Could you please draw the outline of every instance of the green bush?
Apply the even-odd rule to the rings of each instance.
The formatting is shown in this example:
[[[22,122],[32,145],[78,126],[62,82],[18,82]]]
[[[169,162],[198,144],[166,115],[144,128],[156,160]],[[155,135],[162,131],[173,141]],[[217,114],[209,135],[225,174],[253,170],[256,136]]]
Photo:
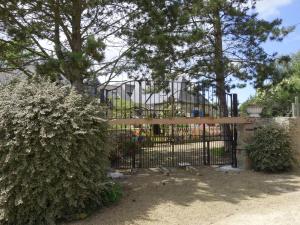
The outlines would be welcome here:
[[[247,146],[247,150],[251,161],[253,169],[258,171],[273,172],[282,172],[291,169],[293,161],[292,151],[291,150],[288,133],[285,129],[275,125],[268,125],[258,129],[255,132],[253,140],[251,144]]]
[[[101,195],[103,204],[105,205],[109,205],[113,203],[118,201],[122,196],[122,190],[120,186],[121,185],[115,184],[117,183],[109,182],[111,183],[107,183],[106,188],[103,190]]]
[[[140,151],[141,147],[138,142],[133,140],[128,140],[130,141],[125,141],[122,143],[120,143],[119,147],[121,152],[122,152],[124,156],[133,156],[131,155],[136,154]]]
[[[101,108],[97,104],[90,102],[70,88],[57,86],[53,83],[41,80],[16,82],[0,88],[0,189],[1,193],[0,200],[0,223],[7,225],[43,225],[54,224],[57,220],[71,217],[102,206],[106,203],[110,185],[107,185],[106,173],[105,171],[108,163],[107,132],[107,124],[94,118],[101,116]],[[114,190],[110,193],[114,195]]]
[[[150,136],[141,136],[137,137],[133,135],[131,131],[123,133],[114,132],[116,133],[111,133],[110,138],[110,142],[115,144],[113,149],[112,147],[109,156],[110,161],[112,166],[117,166],[120,161],[122,158],[131,157],[135,154],[139,154],[142,150],[144,148],[154,147],[154,142],[152,141]]]
[[[149,148],[150,147],[154,147],[154,143],[151,136],[143,136],[142,141],[139,143],[141,147]]]

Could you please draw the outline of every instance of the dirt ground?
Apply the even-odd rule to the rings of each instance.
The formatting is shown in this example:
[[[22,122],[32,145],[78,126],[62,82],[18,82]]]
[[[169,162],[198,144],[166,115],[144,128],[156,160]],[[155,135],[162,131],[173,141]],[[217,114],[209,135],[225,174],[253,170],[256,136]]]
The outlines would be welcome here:
[[[251,171],[235,172],[230,172],[226,173],[217,171],[213,168],[199,168],[199,173],[177,169],[168,176],[161,173],[148,170],[142,170],[121,182],[124,187],[124,196],[122,200],[112,207],[103,209],[86,220],[71,223],[67,225],[213,225],[300,225],[300,171],[276,175],[257,173]]]

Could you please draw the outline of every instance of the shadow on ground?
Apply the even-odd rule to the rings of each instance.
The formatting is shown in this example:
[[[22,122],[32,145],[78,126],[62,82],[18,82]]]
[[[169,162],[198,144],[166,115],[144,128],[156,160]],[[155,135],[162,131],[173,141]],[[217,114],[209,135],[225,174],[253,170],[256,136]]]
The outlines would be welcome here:
[[[197,176],[195,173],[179,169],[167,176],[160,173],[147,170],[142,170],[122,182],[124,187],[124,198],[117,204],[109,208],[103,209],[86,220],[70,223],[73,225],[118,225],[137,224],[136,221],[147,221],[155,224],[155,216],[151,215],[152,211],[157,207],[170,204],[178,206],[180,208],[188,207],[197,202],[201,205],[209,204],[219,202],[226,205],[231,204],[238,204],[241,202],[253,199],[267,198],[270,196],[275,196],[300,190],[300,172],[298,171],[292,173],[276,174],[265,174],[248,171],[244,171],[239,173],[233,172],[226,173],[217,171],[213,168],[199,168],[199,173]]]

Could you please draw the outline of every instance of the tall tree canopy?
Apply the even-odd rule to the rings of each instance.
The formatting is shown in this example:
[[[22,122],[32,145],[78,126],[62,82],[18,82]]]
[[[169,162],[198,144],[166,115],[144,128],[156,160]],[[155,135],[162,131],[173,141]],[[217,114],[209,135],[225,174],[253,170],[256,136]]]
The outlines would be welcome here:
[[[296,96],[300,97],[300,52],[299,52],[291,56],[291,61],[287,63],[279,61],[276,62],[277,72],[277,76],[283,79],[279,82],[273,82],[271,81],[267,83],[262,87],[258,88],[256,95],[250,98],[249,100],[242,104],[240,108],[242,113],[246,113],[246,109],[249,104],[257,104],[263,106],[262,116],[266,117],[277,116],[290,116],[292,112],[291,111],[292,101],[293,103]]]
[[[32,75],[32,70],[29,69],[33,64],[37,73],[54,78],[59,74],[63,75],[75,86],[80,89],[84,78],[98,76],[104,73],[115,72],[113,68],[119,62],[121,56],[110,60],[106,59],[104,54],[107,43],[113,39],[118,30],[124,26],[130,15],[134,13],[133,9],[121,1],[105,0],[38,0],[34,1],[28,0],[14,0],[12,1],[0,0],[0,44],[2,51],[0,58],[0,71],[22,70],[28,76]]]
[[[217,95],[224,109],[226,108],[225,91],[237,85],[242,85],[249,81],[258,86],[262,85],[266,79],[272,78],[276,54],[269,55],[263,48],[262,44],[269,40],[280,41],[294,28],[290,27],[286,28],[281,26],[282,21],[278,18],[270,22],[259,18],[255,10],[256,0],[185,0],[167,1],[156,0],[148,1],[136,1],[139,9],[144,12],[136,22],[132,24],[131,32],[127,32],[129,43],[139,43],[137,47],[127,55],[133,60],[132,68],[138,68],[146,74],[150,74],[155,79],[161,80],[166,79],[173,79],[181,75],[186,75],[190,78],[205,81],[217,87]],[[224,114],[228,114],[225,109]]]
[[[32,72],[27,65],[36,65],[36,70],[39,74],[56,78],[58,74],[62,74],[74,85],[80,90],[84,78],[98,76],[103,74],[109,76],[119,74],[126,69],[134,76],[145,75],[159,81],[185,75],[191,79],[204,80],[209,83],[217,86],[217,94],[221,102],[225,106],[224,92],[239,82],[230,82],[234,79],[244,82],[251,80],[258,86],[263,84],[264,80],[272,78],[275,55],[268,55],[261,46],[268,40],[281,41],[292,29],[281,27],[281,20],[277,19],[269,22],[259,18],[255,11],[255,0],[126,0],[119,1],[113,0],[35,0],[16,0],[10,1],[0,0],[0,44],[2,51],[0,57],[0,70],[5,71],[19,69],[29,76]],[[108,43],[115,40],[122,44],[126,41],[124,48],[116,48],[119,56],[112,59],[104,58]],[[127,61],[120,60],[126,54]]]

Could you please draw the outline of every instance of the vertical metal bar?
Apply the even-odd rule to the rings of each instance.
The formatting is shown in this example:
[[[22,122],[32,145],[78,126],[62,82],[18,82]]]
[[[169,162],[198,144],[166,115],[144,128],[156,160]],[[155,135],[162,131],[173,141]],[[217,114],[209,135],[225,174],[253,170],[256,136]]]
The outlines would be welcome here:
[[[137,145],[133,145],[137,147],[137,149],[133,149],[132,158],[132,168],[135,168],[136,166],[136,154],[140,154],[140,153],[142,146],[140,142],[141,131],[143,126],[142,124],[139,124],[138,129],[139,129],[137,133],[139,136],[136,141],[137,141]],[[129,100],[130,102],[130,118],[132,118],[132,108],[134,113],[135,109],[135,94],[134,90],[136,82],[134,80],[132,85],[132,83],[130,83],[130,87],[129,85],[131,95]],[[139,101],[138,103],[139,107],[136,111],[141,118],[142,108],[142,81],[140,80],[138,81],[139,89]],[[133,103],[132,100],[132,95],[133,97]],[[134,105],[131,105],[131,101],[132,103]],[[139,150],[138,152],[135,150]]]
[[[175,104],[174,87],[174,82],[172,79],[171,88],[171,94],[172,92],[171,99],[171,116],[174,117]],[[171,136],[172,152],[172,167],[175,167],[174,154],[175,153],[174,150],[175,146],[174,145],[175,136],[174,135],[174,126],[172,123],[171,129],[172,129],[171,133],[172,137]]]
[[[206,136],[205,131],[206,133],[205,127],[206,129],[204,122],[202,125],[203,129],[202,136],[203,149],[203,153],[204,165],[207,165],[206,154],[206,145],[205,140],[206,142]],[[203,95],[202,108],[203,114],[205,117],[205,103],[206,99],[205,92],[205,86],[203,82],[202,89],[202,97]]]
[[[232,94],[232,96],[233,102],[232,100],[233,107],[232,105],[233,111],[233,115],[234,117],[238,117],[238,98],[237,94]]]
[[[143,110],[142,109],[142,80],[140,80],[138,81],[139,87],[139,107],[138,112],[140,117],[142,117]]]
[[[210,141],[207,141],[207,164],[210,165],[211,163],[210,157],[211,159],[210,152]]]
[[[236,124],[233,124],[233,134],[232,152],[232,165],[233,167],[237,167],[236,149],[237,145],[237,133]],[[233,116],[236,117],[238,116],[238,99],[237,94],[232,94],[233,104]]]

